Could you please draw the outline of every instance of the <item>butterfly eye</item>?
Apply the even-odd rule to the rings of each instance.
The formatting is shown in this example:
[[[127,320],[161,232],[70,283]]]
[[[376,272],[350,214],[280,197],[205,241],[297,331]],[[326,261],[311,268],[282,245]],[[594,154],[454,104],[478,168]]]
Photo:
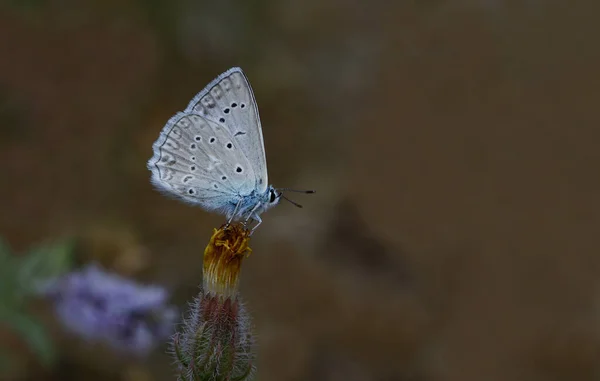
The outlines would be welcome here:
[[[271,190],[270,193],[270,198],[269,202],[272,203],[276,200],[276,195],[274,190]]]

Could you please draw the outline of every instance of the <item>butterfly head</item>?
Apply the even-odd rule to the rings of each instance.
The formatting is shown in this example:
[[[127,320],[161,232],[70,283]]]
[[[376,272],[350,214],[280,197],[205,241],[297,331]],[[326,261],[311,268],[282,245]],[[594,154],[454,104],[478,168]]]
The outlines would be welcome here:
[[[283,194],[282,192],[278,192],[273,186],[269,186],[267,193],[268,196],[267,205],[272,206],[276,205],[279,201]]]

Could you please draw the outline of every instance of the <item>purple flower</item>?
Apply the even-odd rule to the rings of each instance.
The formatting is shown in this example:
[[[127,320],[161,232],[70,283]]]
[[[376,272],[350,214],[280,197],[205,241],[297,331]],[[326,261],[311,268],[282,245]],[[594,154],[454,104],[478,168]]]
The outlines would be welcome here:
[[[170,336],[179,317],[176,308],[166,304],[168,296],[167,290],[159,286],[147,286],[138,284],[131,280],[106,272],[94,263],[81,270],[51,281],[42,292],[52,300],[58,318],[66,328],[86,340],[105,342],[116,350],[141,355],[147,354],[158,344]]]

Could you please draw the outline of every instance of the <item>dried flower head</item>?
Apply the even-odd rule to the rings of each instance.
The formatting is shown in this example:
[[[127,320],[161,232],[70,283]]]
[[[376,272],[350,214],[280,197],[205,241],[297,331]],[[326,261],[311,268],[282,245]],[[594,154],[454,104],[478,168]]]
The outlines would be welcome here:
[[[86,340],[108,343],[113,349],[139,355],[145,355],[162,341],[171,336],[178,313],[174,307],[167,305],[168,292],[160,286],[147,286],[138,284],[131,280],[106,272],[96,265],[92,264],[79,271],[73,272],[49,282],[42,292],[53,301],[56,314],[65,327]]]
[[[204,264],[204,287],[191,305],[189,316],[183,322],[183,331],[174,335],[172,343],[172,350],[179,372],[179,381],[198,381],[203,380],[220,381],[249,380],[254,372],[254,342],[250,318],[236,291],[242,259],[251,252],[248,246],[249,233],[242,225],[233,225],[216,229],[205,251]]]
[[[220,295],[226,298],[235,298],[237,290],[238,279],[243,259],[248,256],[252,251],[248,246],[250,238],[249,237],[250,232],[241,224],[235,224],[221,227],[215,230],[205,250],[204,256],[203,275],[203,282],[205,291],[216,295]]]

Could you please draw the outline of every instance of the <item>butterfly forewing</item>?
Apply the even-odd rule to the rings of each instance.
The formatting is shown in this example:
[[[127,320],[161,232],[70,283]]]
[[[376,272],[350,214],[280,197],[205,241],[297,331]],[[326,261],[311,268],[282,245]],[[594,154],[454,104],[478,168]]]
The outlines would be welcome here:
[[[266,160],[262,131],[258,109],[251,86],[240,68],[232,68],[215,79],[190,102],[186,111],[199,114],[210,120],[227,128],[233,137],[234,141],[248,160],[256,176],[252,185],[256,190],[262,193],[267,189],[268,183]]]
[[[222,125],[196,114],[188,113],[178,113],[166,125],[154,145],[154,157],[147,163],[152,173],[152,182],[159,188],[168,194],[192,203],[199,204],[209,209],[218,209],[228,200],[250,194],[254,188],[255,173],[250,163],[240,148],[239,144],[229,130]]]

